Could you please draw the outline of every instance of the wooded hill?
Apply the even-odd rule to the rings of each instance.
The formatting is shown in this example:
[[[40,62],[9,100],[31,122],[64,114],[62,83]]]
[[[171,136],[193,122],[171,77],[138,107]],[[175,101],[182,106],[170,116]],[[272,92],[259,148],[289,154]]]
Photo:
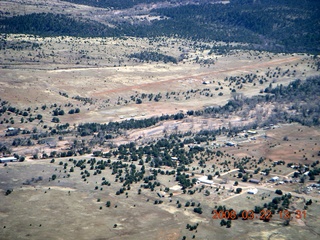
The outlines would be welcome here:
[[[314,54],[318,54],[320,50],[320,2],[315,0],[300,1],[296,0],[262,0],[258,1],[246,0],[234,0],[227,4],[208,4],[188,5],[158,9],[153,9],[149,15],[160,16],[160,20],[145,21],[134,24],[124,21],[114,20],[115,29],[96,22],[80,19],[76,19],[65,15],[43,14],[32,14],[0,19],[0,33],[22,33],[42,35],[67,35],[83,37],[112,36],[131,36],[144,37],[175,36],[192,39],[197,41],[212,40],[248,43],[251,49],[265,50],[277,52],[306,52]],[[124,6],[131,6],[134,1],[105,1],[71,0],[71,2],[94,5],[92,2],[103,4],[119,4],[123,2]],[[148,2],[160,2],[157,0],[140,0],[133,3]]]

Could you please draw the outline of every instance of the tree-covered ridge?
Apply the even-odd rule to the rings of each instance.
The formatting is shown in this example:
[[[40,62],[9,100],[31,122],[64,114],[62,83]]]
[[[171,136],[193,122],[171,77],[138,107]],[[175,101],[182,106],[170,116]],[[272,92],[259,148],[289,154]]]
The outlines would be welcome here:
[[[17,16],[9,18],[5,18],[0,20],[0,32],[5,33],[19,33],[34,34],[42,36],[56,36],[63,35],[83,37],[90,37],[94,36],[98,37],[105,36],[113,36],[117,32],[113,29],[105,26],[97,22],[89,21],[81,21],[65,15],[59,14],[58,15],[50,13],[42,13],[38,14],[36,13],[21,16]]]
[[[134,24],[115,18],[113,24],[116,28],[111,28],[99,23],[72,18],[65,15],[43,14],[31,14],[23,16],[17,16],[0,20],[0,32],[9,33],[21,33],[43,35],[66,35],[83,37],[120,36],[152,37],[169,36],[187,38],[199,41],[210,41],[215,40],[219,41],[248,43],[247,48],[279,52],[306,52],[314,54],[318,54],[320,50],[320,5],[319,1],[311,0],[301,1],[295,0],[291,1],[283,0],[278,1],[272,0],[251,1],[235,0],[228,4],[210,4],[204,3],[196,5],[188,5],[151,10],[150,15],[161,16],[159,20],[153,20],[147,24],[141,22]]]
[[[157,35],[156,30],[166,35],[170,35],[177,34],[183,37],[198,39],[210,39],[239,42],[258,43],[266,49],[274,49],[278,48],[281,51],[308,51],[315,52],[319,51],[320,41],[320,23],[319,19],[320,2],[312,1],[305,1],[303,5],[295,1],[278,1],[262,0],[255,4],[250,1],[234,1],[229,4],[214,4],[190,5],[172,8],[156,9],[155,13],[168,17],[169,19],[155,22],[151,27],[145,30],[150,35]],[[250,2],[248,3],[239,3],[241,2]]]

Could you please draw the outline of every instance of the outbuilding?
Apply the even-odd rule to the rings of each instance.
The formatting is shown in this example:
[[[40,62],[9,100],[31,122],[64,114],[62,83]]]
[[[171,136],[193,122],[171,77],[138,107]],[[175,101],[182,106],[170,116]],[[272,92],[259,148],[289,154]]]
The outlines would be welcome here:
[[[2,157],[4,158],[0,158],[0,163],[15,162],[19,161],[18,160],[17,158],[13,157]]]
[[[261,183],[260,182],[260,180],[251,178],[250,180],[249,178],[249,182],[257,184]]]
[[[273,177],[269,180],[271,182],[275,182],[279,180],[279,177],[277,176]]]
[[[249,130],[246,132],[252,135],[257,134],[257,131],[253,130]]]
[[[253,188],[255,189],[250,189],[246,192],[249,194],[257,194],[258,190],[259,189]]]
[[[199,184],[200,183],[209,184],[209,185],[213,184],[213,181],[212,180],[208,180],[208,177],[207,176],[203,176],[199,178],[198,179],[197,183]]]
[[[226,142],[226,146],[235,146],[235,143],[234,143],[230,141],[228,142]]]

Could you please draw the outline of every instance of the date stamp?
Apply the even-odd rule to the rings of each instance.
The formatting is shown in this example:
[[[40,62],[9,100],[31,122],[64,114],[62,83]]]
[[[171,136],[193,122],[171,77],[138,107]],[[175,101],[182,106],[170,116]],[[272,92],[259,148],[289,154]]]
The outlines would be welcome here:
[[[301,210],[289,211],[287,210],[279,211],[276,213],[272,214],[272,210],[265,210],[263,209],[257,213],[252,210],[243,210],[238,213],[234,210],[227,210],[223,211],[213,210],[213,214],[212,218],[215,219],[223,219],[234,220],[240,218],[244,220],[252,220],[256,219],[269,221],[273,216],[278,215],[280,219],[282,219],[289,220],[293,218],[300,219],[306,219],[307,215],[307,211],[305,210]]]

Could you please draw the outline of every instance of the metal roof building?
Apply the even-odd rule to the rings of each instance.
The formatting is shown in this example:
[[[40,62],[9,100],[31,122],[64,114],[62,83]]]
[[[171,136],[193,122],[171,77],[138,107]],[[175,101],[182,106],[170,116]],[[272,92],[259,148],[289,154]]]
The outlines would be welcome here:
[[[18,161],[18,159],[14,157],[2,157],[4,158],[0,158],[0,163],[14,162]]]
[[[249,178],[249,182],[259,184],[260,182],[260,180],[251,178],[250,180]]]

